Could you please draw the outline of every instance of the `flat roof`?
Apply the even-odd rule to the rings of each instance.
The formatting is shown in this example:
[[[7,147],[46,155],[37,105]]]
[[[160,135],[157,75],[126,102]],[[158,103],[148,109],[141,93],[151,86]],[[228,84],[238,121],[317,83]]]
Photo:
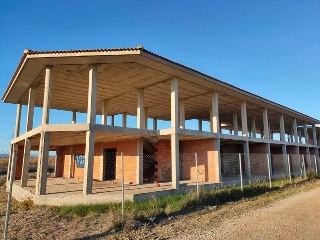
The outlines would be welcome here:
[[[88,69],[91,64],[99,64],[98,73],[97,114],[101,114],[103,99],[108,99],[108,115],[124,113],[136,115],[137,88],[145,88],[145,105],[148,109],[148,116],[166,120],[170,120],[170,79],[176,76],[179,80],[179,100],[185,100],[186,120],[194,118],[208,120],[211,103],[211,93],[215,91],[219,92],[219,110],[221,122],[232,123],[232,112],[240,113],[240,107],[241,101],[247,101],[248,125],[253,117],[257,122],[257,128],[262,127],[262,109],[268,108],[271,125],[279,121],[279,114],[285,114],[286,130],[292,127],[292,121],[295,117],[300,125],[305,123],[312,124],[320,123],[319,120],[224,82],[220,80],[158,55],[139,46],[135,48],[120,48],[87,50],[43,51],[25,50],[18,66],[2,98],[3,102],[27,104],[28,100],[28,89],[33,86],[36,90],[35,106],[42,107],[43,97],[45,66],[52,65],[52,87],[50,104],[51,108],[70,111],[86,112],[87,106]]]

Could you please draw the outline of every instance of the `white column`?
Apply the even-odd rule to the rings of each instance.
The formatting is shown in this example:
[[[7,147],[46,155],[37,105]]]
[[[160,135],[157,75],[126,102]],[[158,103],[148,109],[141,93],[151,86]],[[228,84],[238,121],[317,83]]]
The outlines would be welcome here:
[[[144,97],[144,89],[138,89],[137,104],[137,128],[140,129],[145,129],[145,116]],[[136,184],[142,184],[143,182],[143,139],[137,139],[137,150],[136,169]]]
[[[302,143],[302,132],[300,128],[298,131],[298,135],[299,143]]]
[[[316,132],[316,128],[314,124],[312,126],[313,143],[313,145],[317,145],[317,139]]]
[[[89,74],[88,95],[87,117],[87,121],[90,125],[90,129],[86,133],[85,159],[84,177],[83,188],[83,195],[92,194],[93,178],[93,169],[94,155],[95,135],[95,131],[94,127],[96,122],[96,96],[97,92],[98,66],[95,64],[90,66]]]
[[[103,125],[107,125],[107,115],[108,117],[107,113],[107,109],[108,101],[106,98],[104,101],[103,99],[102,114],[101,122],[102,120],[101,124]]]
[[[241,118],[242,124],[241,122],[242,128],[242,136],[244,137],[248,137],[248,129],[247,116],[246,103],[247,102],[243,101],[241,103]]]
[[[294,138],[294,142],[297,143],[298,143],[298,138],[297,125],[297,121],[298,120],[294,119],[293,124],[293,128]]]
[[[263,138],[265,139],[269,139],[269,129],[268,114],[267,109],[266,107],[263,111]]]
[[[284,116],[285,115],[281,114],[279,119],[280,121],[280,141],[285,141],[285,133],[284,120]]]
[[[179,116],[180,114],[179,121],[180,129],[185,129],[185,104],[184,100],[180,100],[182,101],[179,101]]]
[[[198,130],[201,131],[202,131],[202,119],[198,119]]]
[[[177,189],[179,188],[179,136],[178,132],[179,124],[179,111],[178,107],[179,103],[178,96],[178,79],[176,78],[172,78],[171,81],[171,127],[172,131],[171,136],[171,152],[172,174],[172,188]]]
[[[252,123],[251,131],[252,133],[252,137],[255,138],[256,138],[256,122],[255,118],[253,118]]]
[[[122,127],[125,127],[126,129],[127,125],[127,115],[128,114],[124,113],[122,115]]]
[[[304,130],[305,144],[309,144],[309,139],[308,135],[307,124],[304,124]]]
[[[220,133],[219,113],[219,111],[218,94],[219,93],[215,92],[212,95],[212,114],[211,118],[212,126],[212,132],[215,133]]]
[[[233,113],[233,127],[234,135],[238,136],[238,126],[237,113]]]
[[[50,139],[50,133],[46,132],[41,132],[40,142],[39,147],[38,165],[36,184],[35,194],[38,195],[45,195],[46,193],[47,172],[48,164],[49,151]],[[48,124],[49,122],[50,106],[51,84],[51,67],[47,65],[45,73],[45,82],[44,91],[43,106],[42,121],[42,125]]]
[[[77,112],[75,109],[72,113],[72,124],[76,124],[77,122]]]

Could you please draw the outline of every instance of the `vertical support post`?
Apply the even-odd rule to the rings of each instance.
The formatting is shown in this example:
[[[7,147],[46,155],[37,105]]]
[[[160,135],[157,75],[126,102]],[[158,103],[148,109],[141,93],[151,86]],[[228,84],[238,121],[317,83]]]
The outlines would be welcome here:
[[[317,161],[317,157],[318,156],[314,155],[314,159],[315,169],[316,174],[318,177],[318,170]]]
[[[75,109],[72,113],[72,124],[76,124],[77,122],[77,112]]]
[[[29,164],[30,155],[31,147],[31,143],[29,139],[25,139],[24,150],[23,159],[23,163],[21,181],[20,186],[22,187],[26,187],[27,185],[28,178]],[[28,104],[27,115],[26,128],[26,132],[32,130],[33,126],[34,111],[35,95],[35,89],[30,87],[29,91]]]
[[[145,122],[146,124],[145,117],[144,96],[144,89],[139,88],[137,94],[137,128],[140,129],[145,129]],[[136,184],[142,184],[143,182],[143,139],[141,138],[142,139],[137,139],[137,150],[136,169]]]
[[[317,141],[316,130],[315,124],[313,124],[312,127],[313,142],[313,145],[317,145]]]
[[[153,130],[157,130],[157,121],[158,119],[157,118],[153,118]]]
[[[297,126],[297,122],[296,117],[293,122],[293,126],[294,140],[295,143],[298,143],[298,135]]]
[[[121,152],[121,181],[122,197],[122,219],[123,223],[125,219],[125,203],[124,186],[124,161],[123,152]]]
[[[115,115],[111,115],[111,126],[115,126]]]
[[[242,169],[242,162],[241,164],[242,160],[241,157],[241,153],[239,153],[239,164],[240,178],[241,189],[243,192],[243,184]]]
[[[307,124],[304,124],[304,132],[305,144],[309,145],[307,144],[309,144],[309,140],[308,133]]]
[[[90,125],[90,129],[86,133],[85,159],[84,177],[83,188],[83,195],[92,194],[93,180],[93,166],[94,158],[95,136],[96,112],[96,97],[97,89],[98,69],[98,65],[94,64],[90,66],[89,74],[88,95],[87,117],[87,121]]]
[[[267,109],[266,107],[263,111],[263,138],[265,139],[269,139],[270,136],[269,131],[268,113]]]
[[[50,139],[50,133],[46,132],[41,132],[40,142],[39,146],[38,167],[37,173],[36,184],[35,194],[38,195],[45,195],[46,193],[47,172],[48,164],[49,151]],[[42,121],[42,125],[45,125],[49,123],[50,107],[51,84],[51,67],[47,65],[45,72],[45,78],[44,95],[43,104]]]
[[[212,95],[212,116],[211,120],[212,124],[212,132],[215,133],[220,133],[219,113],[219,111],[218,94],[219,93],[215,92]]]
[[[284,116],[282,113],[280,116],[280,141],[285,141],[285,133],[284,120]]]
[[[145,107],[144,110],[145,125],[145,129],[148,129],[148,107]]]
[[[282,146],[282,154],[284,169],[284,171],[288,171],[289,168],[287,158],[287,151],[286,146],[284,143]]]
[[[202,128],[202,119],[198,119],[198,129],[199,131],[203,131]]]
[[[176,78],[172,78],[171,81],[171,127],[172,131],[171,136],[171,152],[172,174],[172,188],[177,189],[179,188],[179,135],[178,131],[179,123],[178,115],[179,111],[178,106],[179,106],[178,91],[178,79]]]
[[[233,113],[233,127],[234,135],[238,136],[238,126],[237,113]]]
[[[266,147],[267,158],[268,164],[269,172],[271,176],[273,175],[272,168],[271,155],[270,144],[268,143],[267,142]]]
[[[195,158],[196,172],[196,187],[197,199],[199,199],[199,180],[198,176],[199,172],[198,167],[198,162],[197,153],[195,153]]]
[[[219,93],[215,92],[212,95],[212,101],[211,116],[210,123],[211,121],[212,131],[214,133],[220,133],[219,113],[219,107],[218,94]],[[222,178],[221,173],[221,163],[220,144],[220,137],[213,139],[213,151],[216,159],[214,168],[216,180],[216,182],[221,182]]]
[[[102,120],[101,124],[103,125],[107,125],[107,115],[108,117],[107,112],[108,100],[106,99],[103,100],[102,113],[102,115],[101,122]]]
[[[242,101],[241,104],[241,117],[242,125],[241,123],[242,127],[242,136],[244,137],[248,137],[248,129],[247,116],[246,101]]]
[[[287,156],[287,160],[288,168],[288,172],[290,183],[292,183],[291,170],[290,160],[290,156],[288,154]]]
[[[245,168],[245,172],[246,176],[249,180],[250,182],[251,180],[251,175],[250,162],[250,158],[249,143],[250,142],[246,141],[245,142],[243,145],[244,152]]]
[[[253,117],[251,130],[252,134],[252,137],[255,138],[256,138],[256,119],[254,118]]]
[[[299,141],[297,142],[302,143],[302,133],[300,128],[298,131],[298,137]]]
[[[272,176],[271,169],[271,165],[270,154],[267,154],[267,158],[268,170],[269,182],[269,186],[270,190],[272,187],[271,174]]]
[[[302,155],[302,161],[303,167],[304,177],[305,181],[307,178],[306,171],[305,162],[305,158],[303,154]]]
[[[184,100],[180,100],[179,103],[179,125],[180,129],[185,129],[185,102]]]
[[[122,127],[126,128],[127,126],[127,115],[128,114],[124,113],[122,115]]]
[[[70,154],[69,165],[68,174],[68,178],[70,178],[74,177],[73,174],[73,166],[74,168],[73,164],[74,160],[73,162],[74,156],[74,150],[73,146],[70,146]]]

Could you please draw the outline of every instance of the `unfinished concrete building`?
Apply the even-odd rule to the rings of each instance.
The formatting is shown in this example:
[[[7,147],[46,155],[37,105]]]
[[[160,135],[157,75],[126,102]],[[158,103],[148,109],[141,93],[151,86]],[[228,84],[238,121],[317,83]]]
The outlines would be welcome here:
[[[210,183],[219,183],[223,181],[223,175],[229,171],[220,156],[229,153],[241,153],[243,157],[243,172],[248,179],[256,174],[251,166],[260,161],[266,161],[275,168],[278,163],[284,169],[288,168],[287,154],[304,154],[307,159],[311,155],[318,156],[319,144],[317,128],[318,120],[189,68],[153,53],[140,46],[135,48],[61,51],[25,51],[15,72],[2,98],[3,102],[17,104],[16,126],[15,135],[11,142],[11,150],[10,161],[17,162],[12,176],[16,179],[14,186],[16,191],[28,188],[28,157],[33,149],[39,151],[37,174],[32,195],[34,199],[47,194],[47,172],[49,151],[56,151],[55,177],[62,179],[76,178],[81,180],[82,188],[82,200],[93,194],[93,180],[102,181],[118,180],[121,174],[119,154],[123,153],[125,166],[125,180],[134,185],[141,185],[151,172],[143,171],[149,159],[143,157],[147,154],[153,154],[151,173],[160,182],[169,181],[172,189],[179,189],[181,179],[194,179],[192,163],[182,170],[181,165],[189,159],[183,159],[184,154],[198,153],[201,157],[199,166],[203,174],[201,180]],[[50,124],[50,109],[70,111],[70,120],[62,124]],[[26,132],[20,133],[21,111],[22,105],[27,105]],[[250,158],[250,153],[277,154],[281,160]],[[33,126],[34,110],[35,106],[43,108],[41,125]],[[78,113],[87,113],[86,123],[77,123]],[[197,123],[197,128],[187,129],[185,123],[190,120]],[[170,127],[160,129],[158,126],[160,121],[170,121]],[[128,127],[128,116],[134,116],[136,127]],[[122,122],[121,126],[114,126],[114,116],[121,117]],[[97,116],[101,116],[101,122],[97,122]]]

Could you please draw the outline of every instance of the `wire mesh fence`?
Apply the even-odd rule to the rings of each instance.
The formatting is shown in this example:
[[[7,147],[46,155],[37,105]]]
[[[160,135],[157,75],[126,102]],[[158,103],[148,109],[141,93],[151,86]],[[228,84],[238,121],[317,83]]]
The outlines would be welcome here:
[[[37,204],[54,205],[69,205],[110,202],[122,202],[123,206],[128,201],[140,201],[152,198],[165,196],[173,193],[175,177],[179,183],[179,193],[194,191],[198,193],[204,187],[216,189],[220,184],[227,186],[243,185],[249,183],[269,180],[271,185],[271,179],[298,176],[306,177],[309,171],[318,174],[319,157],[315,155],[279,154],[261,154],[225,153],[220,155],[220,169],[216,169],[219,158],[209,152],[205,153],[179,153],[178,170],[174,171],[170,151],[166,154],[146,153],[142,155],[131,154],[124,154],[113,149],[103,150],[103,154],[95,152],[92,170],[92,182],[86,175],[86,162],[84,154],[73,154],[74,151],[52,151],[49,155],[43,183],[40,179],[38,164],[39,158],[37,151],[32,151],[29,156],[17,155],[16,168],[13,184],[13,198],[18,201],[31,200]],[[6,181],[8,175],[9,153],[2,153],[0,157],[0,178],[2,182]],[[37,187],[45,183],[45,194],[37,195]],[[91,184],[92,194],[84,195],[84,187]],[[0,215],[5,216],[5,208],[2,203]],[[221,183],[218,176],[219,171],[221,175]],[[6,202],[3,197],[2,202]]]

